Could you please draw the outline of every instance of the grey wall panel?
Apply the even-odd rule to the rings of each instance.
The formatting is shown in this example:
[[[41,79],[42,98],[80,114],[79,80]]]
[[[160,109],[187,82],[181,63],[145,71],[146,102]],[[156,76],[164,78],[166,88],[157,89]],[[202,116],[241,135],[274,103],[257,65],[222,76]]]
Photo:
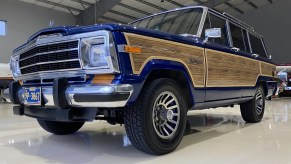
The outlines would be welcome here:
[[[71,25],[75,25],[75,19],[72,15],[62,12],[43,7],[37,6],[32,4],[26,3],[16,0],[1,0],[0,5],[0,20],[4,20],[7,21],[7,35],[3,37],[0,35],[0,63],[7,63],[13,50],[14,49],[27,41],[28,37],[41,29],[49,27],[49,21],[54,19],[54,25],[56,26]]]
[[[271,5],[264,6],[256,10],[253,10],[242,15],[239,15],[238,18],[249,24],[254,27],[256,31],[264,36],[268,51],[272,56],[274,62],[279,63],[291,63],[291,18],[290,20],[291,12],[291,1],[287,0],[277,0]]]

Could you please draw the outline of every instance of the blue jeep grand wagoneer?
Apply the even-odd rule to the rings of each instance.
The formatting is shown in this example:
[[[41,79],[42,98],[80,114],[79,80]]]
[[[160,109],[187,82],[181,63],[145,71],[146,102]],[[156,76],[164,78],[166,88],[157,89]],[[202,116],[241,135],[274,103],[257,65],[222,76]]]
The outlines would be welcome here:
[[[106,24],[76,27],[58,27],[41,30],[29,38],[27,43],[15,50],[11,58],[11,68],[15,81],[10,85],[9,92],[11,102],[18,105],[13,107],[14,113],[36,118],[41,127],[51,133],[59,135],[71,134],[79,130],[86,121],[105,120],[112,124],[124,124],[128,136],[132,144],[138,149],[145,152],[159,155],[171,152],[178,146],[184,134],[186,123],[187,111],[191,110],[225,106],[240,105],[242,118],[247,122],[256,123],[262,120],[265,107],[265,97],[273,93],[276,84],[273,80],[275,66],[269,59],[262,36],[256,33],[253,28],[229,15],[220,13],[206,7],[194,6],[164,12],[146,17],[133,22],[128,25],[112,24]]]

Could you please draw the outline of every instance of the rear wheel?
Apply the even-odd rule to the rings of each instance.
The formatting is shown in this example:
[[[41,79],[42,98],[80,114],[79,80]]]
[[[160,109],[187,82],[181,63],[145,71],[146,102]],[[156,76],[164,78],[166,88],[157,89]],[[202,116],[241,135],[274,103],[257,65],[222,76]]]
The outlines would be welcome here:
[[[265,106],[265,96],[264,91],[262,86],[258,86],[256,90],[255,95],[252,100],[251,100],[240,105],[241,114],[243,118],[246,122],[255,123],[260,122],[262,119],[264,114]]]
[[[126,107],[124,114],[125,126],[127,134],[132,144],[138,149],[144,152],[152,154],[159,155],[166,154],[174,151],[179,144],[183,136],[186,124],[187,107],[182,95],[179,87],[174,80],[164,78],[160,79],[154,80],[146,85],[144,88],[135,104]]]
[[[60,135],[65,135],[74,133],[80,129],[84,124],[84,122],[64,122],[50,121],[37,119],[38,122],[41,127],[48,132],[53,134]]]

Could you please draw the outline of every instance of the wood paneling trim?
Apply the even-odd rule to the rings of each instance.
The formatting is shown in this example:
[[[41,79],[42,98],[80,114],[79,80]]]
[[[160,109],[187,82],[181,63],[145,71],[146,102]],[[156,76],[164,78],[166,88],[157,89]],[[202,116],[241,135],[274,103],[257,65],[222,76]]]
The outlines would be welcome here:
[[[205,87],[205,63],[204,50],[203,48],[189,45],[160,39],[144,36],[133,34],[126,33],[125,35],[128,45],[141,48],[141,54],[130,53],[130,58],[133,71],[134,74],[140,74],[141,72],[149,61],[155,59],[159,59],[179,62],[183,64],[187,70],[195,87]]]
[[[275,65],[249,58],[233,54],[189,45],[145,36],[139,35],[137,34],[125,33],[125,37],[128,45],[141,48],[142,52],[138,54],[130,53],[130,60],[134,74],[140,74],[148,62],[154,59],[159,59],[179,62],[183,64],[187,70],[195,87],[227,87],[250,86],[255,86],[259,76],[264,76],[273,77],[272,72],[275,68]]]

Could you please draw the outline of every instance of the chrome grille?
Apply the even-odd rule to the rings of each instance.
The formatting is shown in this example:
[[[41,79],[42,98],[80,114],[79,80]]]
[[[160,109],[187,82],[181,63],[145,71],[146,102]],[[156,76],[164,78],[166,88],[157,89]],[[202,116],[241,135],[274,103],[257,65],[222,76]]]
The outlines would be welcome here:
[[[52,44],[37,46],[19,55],[19,64],[20,70],[22,75],[41,72],[43,72],[61,70],[68,70],[81,68],[81,66],[79,58],[79,51],[78,49],[79,41],[77,40],[73,41],[65,42],[54,44]]]

